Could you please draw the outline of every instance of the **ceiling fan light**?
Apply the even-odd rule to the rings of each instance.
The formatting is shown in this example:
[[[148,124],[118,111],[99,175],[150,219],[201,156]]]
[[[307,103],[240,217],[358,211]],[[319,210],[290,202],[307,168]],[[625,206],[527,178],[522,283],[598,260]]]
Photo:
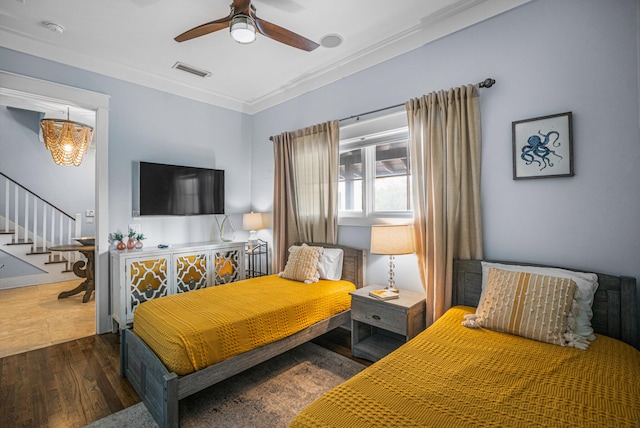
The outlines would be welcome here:
[[[254,20],[249,16],[240,14],[233,17],[233,18],[230,24],[230,35],[236,42],[244,44],[252,43],[256,38],[256,28]]]

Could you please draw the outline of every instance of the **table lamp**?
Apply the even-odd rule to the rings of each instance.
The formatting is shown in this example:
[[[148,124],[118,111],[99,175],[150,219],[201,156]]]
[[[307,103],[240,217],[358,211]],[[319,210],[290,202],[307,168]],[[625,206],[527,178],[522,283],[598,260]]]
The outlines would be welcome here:
[[[389,255],[389,279],[386,289],[392,292],[398,293],[400,291],[395,287],[394,272],[394,261],[395,255],[410,254],[414,253],[413,234],[411,226],[407,225],[378,225],[371,228],[371,245],[370,250],[372,254],[378,254]]]
[[[249,240],[250,244],[254,243],[258,240],[256,231],[264,228],[265,226],[263,221],[263,217],[262,213],[257,213],[251,212],[243,215],[243,230],[249,230]]]

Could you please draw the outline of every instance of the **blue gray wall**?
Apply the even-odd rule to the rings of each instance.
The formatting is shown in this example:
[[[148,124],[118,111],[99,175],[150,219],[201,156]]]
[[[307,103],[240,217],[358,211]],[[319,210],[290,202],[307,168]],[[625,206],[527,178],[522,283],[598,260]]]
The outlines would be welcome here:
[[[640,148],[638,72],[638,0],[537,0],[486,21],[258,114],[253,117],[253,205],[268,208],[272,194],[272,147],[268,140],[271,135],[400,103],[429,92],[481,81],[490,76],[497,80],[496,87],[481,90],[483,136],[482,187],[484,246],[486,258],[534,262],[640,277]],[[512,181],[511,125],[514,121],[568,111],[573,111],[575,177]],[[397,257],[396,279],[399,286],[420,290],[414,255]],[[363,248],[369,247],[369,227],[340,227],[339,241]],[[387,260],[371,256],[368,273],[370,283],[385,283]]]
[[[142,232],[149,238],[144,245],[171,244],[208,241],[218,238],[215,216],[132,218],[132,161],[144,161],[223,169],[226,175],[226,212],[231,214],[235,224],[241,229],[241,214],[250,209],[250,186],[251,130],[250,119],[247,115],[162,92],[6,49],[0,47],[0,69],[11,72],[110,95],[109,130],[109,230],[126,232],[129,224],[140,224]],[[19,151],[11,152],[11,161],[5,155],[4,137],[0,138],[2,154],[0,168],[11,170],[18,181],[37,181],[43,194],[58,193],[53,176],[65,172],[48,160],[49,155],[38,142],[35,134],[36,141],[29,143],[41,151],[40,156],[48,168],[35,171],[22,170],[22,160],[13,160],[29,154]],[[94,170],[87,160],[80,167],[94,186]],[[16,128],[22,129],[21,125],[15,123]]]
[[[94,235],[94,223],[88,223],[85,215],[86,209],[95,210],[94,186],[95,180],[95,150],[90,148],[85,156],[82,164],[77,167],[67,167],[59,166],[54,163],[50,153],[39,139],[39,122],[42,115],[36,112],[0,106],[0,171],[29,190],[74,218],[77,213],[81,214],[81,235],[85,236]],[[4,206],[5,198],[1,198],[0,207]],[[39,230],[42,227],[40,216]],[[4,194],[4,187],[0,192]],[[5,212],[2,207],[0,213]]]
[[[255,115],[248,116],[0,48],[0,69],[110,95],[109,160],[109,230],[124,229],[132,222],[140,223],[150,238],[148,243],[205,241],[216,235],[212,217],[137,219],[131,218],[131,161],[143,160],[220,168],[227,170],[227,211],[238,214],[233,218],[239,229],[242,211],[271,211],[273,190],[272,135],[314,124],[404,102],[428,92],[480,81],[489,76],[498,80],[494,89],[482,90],[483,144],[482,194],[486,258],[516,260],[565,266],[640,277],[640,167],[638,11],[638,0],[536,0],[518,8]],[[570,178],[512,181],[511,122],[566,111],[573,111],[575,176]],[[420,290],[414,256],[398,257],[397,283],[402,287]],[[340,227],[340,242],[367,249],[369,243],[369,227]],[[371,257],[368,273],[370,283],[385,281],[387,266],[383,257]]]

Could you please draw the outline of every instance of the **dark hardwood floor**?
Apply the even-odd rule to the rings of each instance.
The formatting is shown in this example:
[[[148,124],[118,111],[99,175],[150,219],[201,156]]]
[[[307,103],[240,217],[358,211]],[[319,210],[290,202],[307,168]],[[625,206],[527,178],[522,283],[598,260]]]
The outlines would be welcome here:
[[[81,427],[139,402],[139,398],[127,380],[119,376],[119,335],[108,333],[84,338],[0,359],[0,427],[62,427],[66,428]],[[366,365],[371,365],[368,361],[351,357],[349,331],[339,328],[312,341],[317,344]]]
[[[92,336],[0,359],[0,427],[80,427],[138,402],[139,398],[128,382],[119,376],[119,337],[115,334],[105,334]]]

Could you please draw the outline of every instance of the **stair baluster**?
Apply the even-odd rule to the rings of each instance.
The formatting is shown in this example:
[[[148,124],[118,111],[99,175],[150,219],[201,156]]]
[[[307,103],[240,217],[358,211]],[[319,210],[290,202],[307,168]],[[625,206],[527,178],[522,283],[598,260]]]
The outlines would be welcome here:
[[[9,233],[9,216],[10,202],[9,204],[10,198],[10,184],[9,180],[5,180],[5,212],[4,216],[5,220],[5,233]]]
[[[15,199],[14,206],[14,243],[17,243],[19,240],[19,230],[18,226],[19,222],[19,203],[18,205],[19,197],[19,190],[18,186],[15,186],[14,195],[14,201]]]
[[[38,236],[37,232],[38,228],[38,199],[34,197],[33,210],[33,238],[32,253],[37,253],[38,249]]]

